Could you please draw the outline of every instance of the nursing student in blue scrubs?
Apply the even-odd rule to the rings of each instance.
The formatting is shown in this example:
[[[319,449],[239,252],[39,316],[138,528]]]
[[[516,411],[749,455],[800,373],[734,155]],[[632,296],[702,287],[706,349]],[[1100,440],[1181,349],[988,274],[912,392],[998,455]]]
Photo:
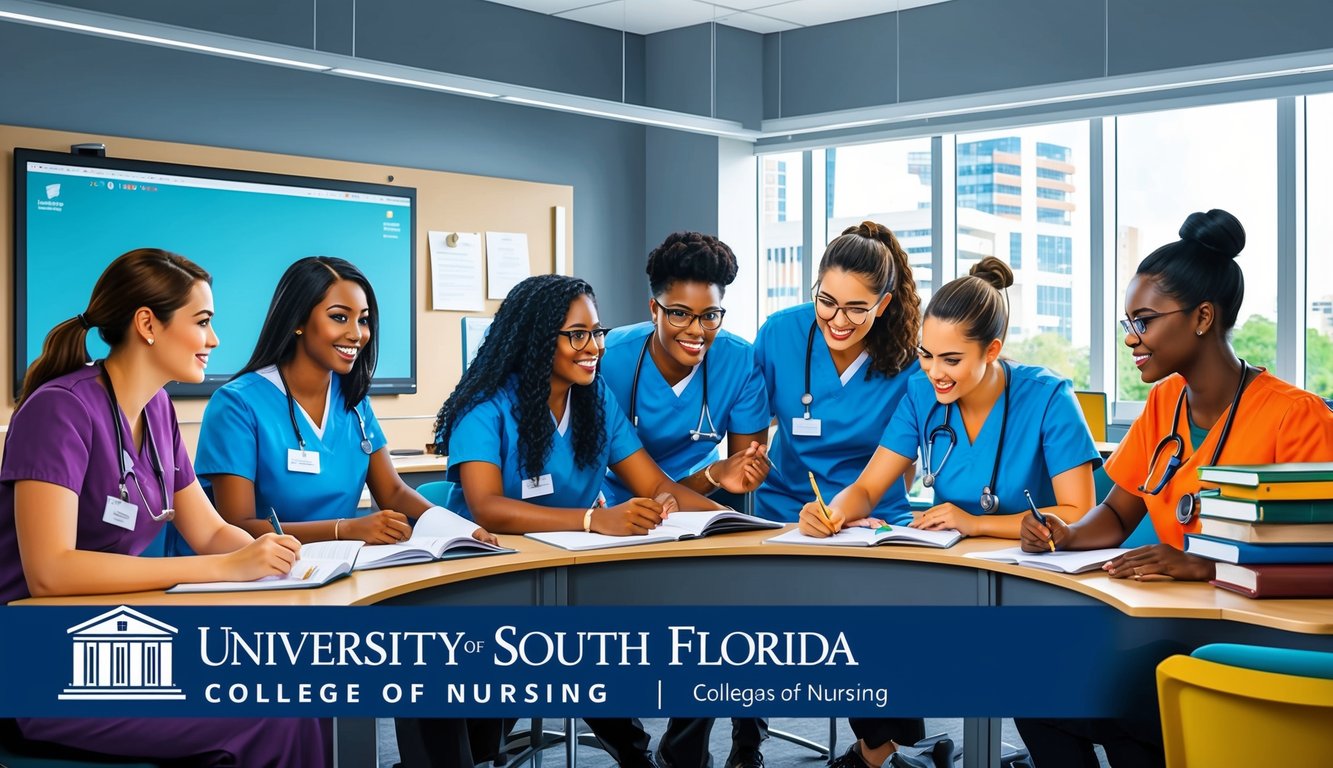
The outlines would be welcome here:
[[[598,372],[607,330],[601,326],[591,285],[578,278],[542,274],[516,284],[502,304],[476,357],[440,411],[435,425],[437,451],[449,455],[448,478],[457,484],[450,497],[450,508],[469,515],[490,530],[502,533],[581,531],[625,536],[648,533],[675,509],[710,510],[721,506],[671,479],[653,461]],[[637,722],[626,719],[592,719],[587,721],[618,765],[639,768],[653,766],[646,735]],[[601,504],[601,490],[608,467],[629,491],[630,498],[610,505]]]
[[[280,278],[252,356],[242,371],[212,396],[204,413],[197,453],[196,470],[212,484],[216,505],[225,520],[257,536],[272,530],[268,511],[275,511],[286,533],[304,541],[357,540],[372,544],[396,543],[412,535],[408,517],[416,518],[432,505],[402,481],[391,463],[384,435],[366,397],[376,364],[378,308],[373,289],[362,272],[345,259],[309,256],[292,264]],[[499,720],[449,720],[431,724],[432,735],[460,756],[436,765],[471,765],[497,753],[502,727]],[[399,721],[399,744],[406,766],[428,764],[412,756],[421,731],[412,721]],[[358,516],[360,495],[367,483],[380,511]],[[493,542],[495,537],[478,527],[473,537]]]
[[[1001,357],[1009,320],[1004,290],[1014,283],[1011,269],[999,259],[988,257],[972,267],[969,275],[947,283],[932,297],[925,312],[920,346],[921,372],[914,375],[874,455],[857,480],[829,501],[827,518],[816,502],[801,509],[800,529],[809,536],[828,536],[849,525],[881,524],[870,517],[882,495],[920,459],[923,478],[934,490],[936,504],[909,524],[930,530],[955,529],[966,535],[1018,539],[1027,505],[1025,490],[1045,512],[1078,518],[1094,505],[1093,469],[1101,462],[1069,382],[1040,367],[1011,362]],[[859,742],[833,765],[842,768],[920,763],[895,752],[894,720],[853,718],[850,722]],[[935,746],[934,761],[940,765],[952,765],[951,746]]]
[[[823,493],[833,493],[852,484],[871,458],[912,373],[918,371],[916,347],[920,321],[920,301],[905,252],[890,229],[869,221],[848,229],[829,244],[821,260],[811,302],[772,314],[760,329],[755,344],[756,360],[764,377],[777,428],[772,453],[774,467],[754,497],[756,514],[775,521],[795,522],[803,505],[814,497],[807,474],[812,471]],[[904,483],[898,479],[875,506],[876,515],[893,523],[908,523],[911,518]]]
[[[738,274],[738,263],[732,250],[717,238],[696,232],[678,232],[669,236],[649,254],[646,268],[651,296],[647,305],[651,320],[610,332],[601,366],[603,379],[627,414],[647,452],[669,477],[699,493],[711,494],[720,489],[735,495],[755,490],[767,475],[766,447],[770,420],[765,386],[749,343],[721,328],[726,311],[721,305],[725,291]],[[657,761],[662,768],[706,768],[713,764],[708,748],[712,718],[672,718],[658,746]],[[766,736],[766,722],[754,718],[732,719],[733,747],[725,765],[730,768],[757,765],[760,744]],[[609,503],[617,503],[633,495],[613,472],[608,472],[604,490]],[[726,454],[718,455],[721,442],[725,439]]]

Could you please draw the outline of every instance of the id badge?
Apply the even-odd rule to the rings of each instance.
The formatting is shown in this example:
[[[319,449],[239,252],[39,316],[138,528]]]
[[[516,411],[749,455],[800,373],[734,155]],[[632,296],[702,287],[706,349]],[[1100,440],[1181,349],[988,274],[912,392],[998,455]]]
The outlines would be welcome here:
[[[819,419],[806,419],[802,417],[794,417],[792,420],[792,432],[794,436],[801,436],[820,437],[822,434],[822,421]]]
[[[298,449],[288,449],[287,471],[311,474],[320,474],[320,454],[316,451],[305,451]]]
[[[522,499],[527,499],[540,497],[551,495],[554,491],[552,474],[546,474],[536,478],[530,478],[522,481]]]
[[[121,499],[116,496],[108,496],[103,517],[104,522],[120,527],[128,531],[134,532],[138,516],[138,509],[137,505]]]

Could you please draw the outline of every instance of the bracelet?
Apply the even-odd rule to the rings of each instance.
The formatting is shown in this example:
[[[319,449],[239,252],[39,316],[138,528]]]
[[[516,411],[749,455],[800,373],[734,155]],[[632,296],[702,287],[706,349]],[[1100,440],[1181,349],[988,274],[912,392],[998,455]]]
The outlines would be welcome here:
[[[592,516],[595,506],[592,507],[589,507],[585,513],[583,520],[583,529],[585,533],[591,533],[591,526]]]
[[[714,479],[710,472],[711,464],[709,465],[705,465],[703,472],[706,480],[712,485],[715,490],[721,487],[721,483]]]
[[[340,518],[335,521],[334,539],[335,541],[340,540],[339,531],[340,524],[344,519]]]

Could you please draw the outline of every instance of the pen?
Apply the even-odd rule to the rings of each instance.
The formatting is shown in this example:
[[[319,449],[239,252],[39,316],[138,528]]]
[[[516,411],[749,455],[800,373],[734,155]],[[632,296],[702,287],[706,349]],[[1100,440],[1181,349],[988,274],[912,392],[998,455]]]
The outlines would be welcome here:
[[[274,508],[270,507],[269,513],[267,519],[273,528],[276,534],[280,535],[284,535],[284,533],[275,510]]]
[[[306,571],[301,577],[301,580],[306,580],[316,571],[316,566],[312,565]]]
[[[808,476],[817,501],[826,520],[831,520],[831,515],[823,500],[812,471],[808,471]]]
[[[1028,490],[1024,489],[1024,494],[1029,504],[1030,509],[1034,516],[1037,522],[1043,525],[1048,525],[1045,515],[1040,512],[1030,494]],[[1049,548],[1051,552],[1056,552],[1052,533],[1052,537],[1048,541]]]

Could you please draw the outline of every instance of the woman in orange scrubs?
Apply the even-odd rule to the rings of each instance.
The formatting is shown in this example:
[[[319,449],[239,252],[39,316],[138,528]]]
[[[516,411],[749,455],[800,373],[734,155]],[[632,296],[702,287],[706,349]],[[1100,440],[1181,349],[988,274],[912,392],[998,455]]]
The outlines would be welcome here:
[[[1198,467],[1219,464],[1261,464],[1333,460],[1333,413],[1318,396],[1297,388],[1238,358],[1228,341],[1243,301],[1243,273],[1235,259],[1245,245],[1245,233],[1239,221],[1225,210],[1191,214],[1179,231],[1181,239],[1157,249],[1140,263],[1125,295],[1124,339],[1145,382],[1155,382],[1141,414],[1104,467],[1115,485],[1103,501],[1077,522],[1067,525],[1050,513],[1044,526],[1027,514],[1021,526],[1022,547],[1030,552],[1047,550],[1051,540],[1058,549],[1076,550],[1119,547],[1147,514],[1161,542],[1133,549],[1103,566],[1110,576],[1144,581],[1213,579],[1215,562],[1182,552],[1185,534],[1199,531],[1197,494],[1201,488]],[[1017,719],[1018,728],[1037,768],[1098,766],[1092,744],[1101,743],[1113,768],[1165,765],[1156,711],[1141,719],[1065,720]]]

